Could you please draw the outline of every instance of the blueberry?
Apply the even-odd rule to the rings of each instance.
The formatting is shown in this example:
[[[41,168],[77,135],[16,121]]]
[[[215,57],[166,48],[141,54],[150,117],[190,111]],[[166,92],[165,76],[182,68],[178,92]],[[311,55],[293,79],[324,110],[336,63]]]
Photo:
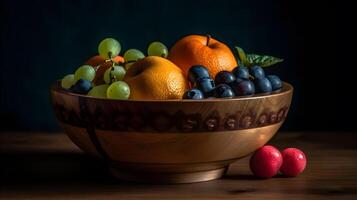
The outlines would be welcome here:
[[[249,77],[249,72],[248,68],[243,66],[239,66],[239,67],[234,68],[232,72],[236,77],[237,78],[248,79]]]
[[[219,84],[214,90],[214,96],[218,98],[230,98],[235,96],[234,92],[230,86],[226,84]]]
[[[215,79],[215,83],[218,85],[219,84],[229,84],[235,81],[235,77],[231,72],[225,71],[221,71],[216,75]]]
[[[250,68],[250,73],[254,78],[259,79],[260,79],[265,77],[265,74],[263,68],[259,66],[254,66]]]
[[[282,82],[280,78],[278,76],[274,75],[268,75],[266,78],[269,80],[272,86],[272,90],[274,91],[279,89],[282,88]]]
[[[272,86],[269,80],[270,79],[264,78],[257,78],[259,79],[255,79],[254,82],[257,94],[258,93],[264,93],[271,92],[272,90]]]
[[[250,80],[248,79],[236,78],[236,80],[229,85],[232,85],[240,82]]]
[[[183,98],[184,99],[202,99],[204,98],[204,94],[201,91],[201,90],[195,88],[190,90],[189,90],[184,93]]]
[[[210,78],[201,78],[197,80],[196,83],[197,88],[201,90],[204,94],[206,97],[211,95],[209,94],[214,90],[215,86],[214,80]]]
[[[232,82],[228,85],[232,88],[236,85],[238,84],[236,83],[239,83],[243,81],[250,80],[248,79],[236,78],[235,81]]]
[[[92,85],[91,82],[85,79],[80,79],[72,86],[71,90],[75,93],[82,94],[87,94],[90,90]]]
[[[255,93],[255,87],[253,83],[249,80],[244,80],[240,81],[235,81],[233,85],[232,83],[232,88],[237,96],[241,96],[252,95]]]
[[[210,78],[208,69],[205,67],[201,65],[195,65],[191,67],[188,72],[188,79],[191,84],[195,84],[196,83],[198,79],[206,78]]]

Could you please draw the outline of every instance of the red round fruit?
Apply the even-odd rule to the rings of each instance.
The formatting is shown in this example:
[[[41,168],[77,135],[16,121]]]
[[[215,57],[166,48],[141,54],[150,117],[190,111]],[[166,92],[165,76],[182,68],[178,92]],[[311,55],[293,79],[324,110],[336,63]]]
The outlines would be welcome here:
[[[258,177],[263,178],[269,178],[275,176],[278,172],[282,164],[282,156],[278,149],[272,146],[267,145],[262,147],[255,152],[252,156],[250,160],[250,168],[253,174]]]
[[[288,148],[283,151],[282,152],[283,163],[280,169],[280,170],[284,175],[289,176],[296,176],[304,171],[307,162],[305,154],[300,150],[296,148]]]

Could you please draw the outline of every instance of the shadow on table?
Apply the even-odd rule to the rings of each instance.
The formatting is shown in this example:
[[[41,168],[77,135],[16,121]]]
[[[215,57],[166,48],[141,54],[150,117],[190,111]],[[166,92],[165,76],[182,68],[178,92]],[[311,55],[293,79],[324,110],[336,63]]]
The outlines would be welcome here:
[[[26,197],[29,193],[40,196],[47,195],[55,196],[59,198],[65,197],[68,195],[77,195],[106,194],[111,193],[136,195],[134,194],[149,192],[153,190],[157,190],[171,192],[175,192],[189,188],[202,188],[205,190],[212,187],[216,187],[214,183],[216,181],[205,182],[201,184],[158,185],[152,184],[142,184],[123,181],[113,178],[110,174],[105,164],[83,153],[63,152],[32,152],[24,153],[0,152],[1,163],[0,168],[0,186],[2,195],[14,194]]]
[[[119,180],[111,176],[105,163],[83,153],[69,152],[15,152],[0,152],[1,163],[0,167],[1,179],[1,185],[21,187],[22,186],[42,186],[70,184],[74,184],[115,185],[122,184],[129,185],[134,183]],[[235,175],[224,176],[223,179],[256,180],[258,179],[253,176],[248,174],[241,174]]]
[[[94,159],[82,153],[52,152],[42,152],[16,153],[0,152],[1,162],[1,184],[10,185],[47,184],[51,183],[72,182],[91,182],[100,184],[114,181],[108,173],[103,162]]]

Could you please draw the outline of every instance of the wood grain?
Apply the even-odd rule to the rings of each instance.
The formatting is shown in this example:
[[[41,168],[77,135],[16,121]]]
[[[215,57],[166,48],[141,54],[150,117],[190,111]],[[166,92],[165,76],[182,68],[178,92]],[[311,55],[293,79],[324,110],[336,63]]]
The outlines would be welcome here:
[[[230,164],[263,146],[278,130],[286,118],[292,99],[293,88],[289,83],[284,83],[281,89],[268,94],[258,94],[245,97],[222,99],[184,100],[118,100],[97,98],[76,94],[63,89],[57,80],[50,89],[52,103],[55,115],[63,128],[72,141],[82,150],[92,155],[103,158],[109,165],[113,175],[121,179],[140,182],[165,183],[189,183],[205,181],[219,178],[224,175]]]
[[[88,128],[89,125],[93,128],[100,130],[107,130],[119,132],[138,132],[142,133],[146,132],[179,133],[232,131],[250,128],[262,127],[278,123],[284,121],[288,113],[292,98],[293,88],[289,83],[284,83],[282,89],[268,94],[258,94],[247,97],[221,99],[217,98],[200,100],[184,100],[180,99],[166,100],[118,100],[98,98],[67,92],[59,86],[59,82],[55,82],[52,86],[50,91],[54,113],[59,121],[63,123],[78,127]]]
[[[65,134],[33,133],[0,133],[1,182],[0,199],[125,199],[264,199],[353,199],[357,199],[357,133],[279,133],[270,143],[282,149],[288,147],[297,147],[305,151],[308,159],[307,170],[297,178],[287,178],[280,176],[266,180],[258,180],[251,175],[248,165],[248,158],[241,159],[230,166],[227,176],[219,180],[193,184],[165,185],[139,184],[129,183],[114,179],[109,174],[104,164],[84,154],[69,140]]]

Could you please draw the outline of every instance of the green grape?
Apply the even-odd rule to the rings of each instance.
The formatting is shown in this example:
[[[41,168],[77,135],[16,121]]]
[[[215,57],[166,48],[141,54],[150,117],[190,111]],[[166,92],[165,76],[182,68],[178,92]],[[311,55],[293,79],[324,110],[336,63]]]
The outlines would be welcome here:
[[[89,91],[88,95],[90,96],[102,98],[107,98],[107,90],[109,86],[110,85],[105,84],[101,84],[103,85],[99,85],[94,87]]]
[[[163,43],[159,42],[153,42],[149,45],[148,50],[148,55],[151,56],[158,56],[166,58],[168,55],[168,50],[167,48]]]
[[[72,84],[73,86],[75,82],[74,76],[73,74],[69,74],[67,75],[61,80],[61,84],[62,88],[68,89],[71,88]]]
[[[126,70],[121,66],[115,66],[110,68],[109,68],[105,71],[104,75],[103,79],[104,78],[105,83],[109,84],[112,80],[113,78],[116,81],[122,81],[126,73]]]
[[[113,83],[108,87],[107,92],[107,96],[108,98],[117,99],[128,99],[130,95],[130,89],[127,83],[126,83],[122,81],[118,81]]]
[[[75,81],[79,80],[80,79],[84,79],[90,81],[92,81],[94,78],[96,73],[94,68],[92,66],[88,65],[84,65],[80,67],[75,71],[74,77]]]
[[[109,59],[114,57],[118,55],[119,54],[121,50],[121,46],[119,42],[116,40],[112,38],[107,38],[103,40],[102,40],[99,45],[98,48],[99,55],[105,59]]]
[[[146,58],[145,57],[145,56],[140,50],[134,49],[130,49],[128,50],[124,53],[124,57],[125,61],[129,63],[137,61],[140,59]]]

